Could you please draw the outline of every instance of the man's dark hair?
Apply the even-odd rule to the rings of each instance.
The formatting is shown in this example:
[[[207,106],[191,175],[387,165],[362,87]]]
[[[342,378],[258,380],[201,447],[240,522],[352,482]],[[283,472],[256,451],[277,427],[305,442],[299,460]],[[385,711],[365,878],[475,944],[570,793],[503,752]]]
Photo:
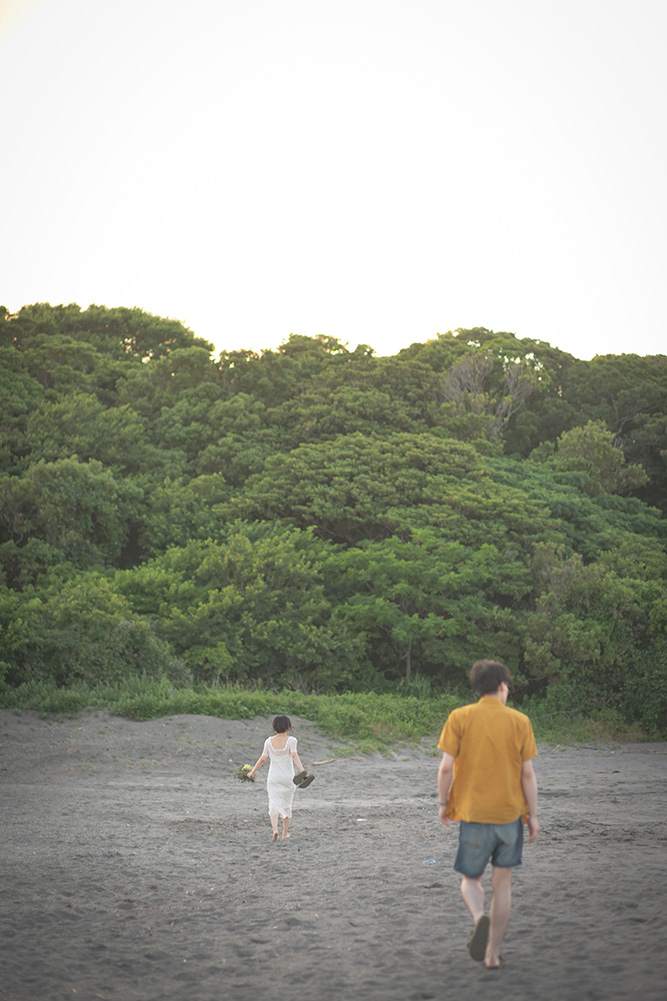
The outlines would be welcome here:
[[[277,733],[284,733],[291,729],[291,722],[288,716],[282,715],[274,717],[272,724],[273,730]]]
[[[511,682],[510,673],[506,665],[499,661],[487,659],[475,662],[470,673],[470,685],[479,696],[496,692],[503,681],[510,687]]]

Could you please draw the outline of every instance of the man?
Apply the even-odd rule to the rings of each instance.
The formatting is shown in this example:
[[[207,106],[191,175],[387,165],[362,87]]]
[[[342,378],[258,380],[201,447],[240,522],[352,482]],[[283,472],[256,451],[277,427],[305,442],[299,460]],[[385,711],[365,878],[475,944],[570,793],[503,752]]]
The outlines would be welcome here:
[[[460,821],[459,845],[453,868],[462,875],[461,894],[475,924],[468,946],[472,959],[484,962],[488,970],[503,966],[500,947],[509,922],[511,907],[511,869],[521,863],[524,821],[528,824],[528,842],[535,842],[539,829],[537,814],[537,784],[532,761],[538,754],[531,723],[526,715],[506,706],[511,680],[509,670],[500,661],[480,660],[473,665],[470,676],[471,686],[479,696],[479,702],[451,711],[437,745],[443,754],[438,773],[439,817],[448,828],[451,821]],[[489,917],[485,916],[482,876],[489,860],[492,864],[492,898]]]

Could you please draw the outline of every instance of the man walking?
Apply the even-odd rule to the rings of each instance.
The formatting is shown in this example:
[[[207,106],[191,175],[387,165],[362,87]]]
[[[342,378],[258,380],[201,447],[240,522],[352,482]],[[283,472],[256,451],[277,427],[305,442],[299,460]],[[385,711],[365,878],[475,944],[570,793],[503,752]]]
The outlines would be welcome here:
[[[500,661],[480,660],[473,665],[470,676],[471,686],[479,696],[478,702],[452,711],[445,724],[438,745],[443,754],[438,773],[439,817],[448,828],[451,821],[460,821],[459,844],[453,868],[462,875],[461,894],[475,924],[468,946],[472,959],[484,962],[489,970],[504,965],[499,950],[511,916],[511,869],[521,864],[524,822],[528,823],[528,842],[535,842],[539,829],[537,814],[537,784],[532,761],[538,754],[531,723],[526,715],[506,706],[511,680],[509,670]],[[492,864],[492,899],[488,918],[486,914],[482,876],[489,860]]]

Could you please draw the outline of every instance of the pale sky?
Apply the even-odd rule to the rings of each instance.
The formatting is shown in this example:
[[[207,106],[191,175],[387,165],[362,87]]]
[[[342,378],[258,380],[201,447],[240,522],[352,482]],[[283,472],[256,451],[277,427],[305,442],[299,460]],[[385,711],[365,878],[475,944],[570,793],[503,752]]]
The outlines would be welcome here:
[[[335,336],[351,347],[367,342],[382,356],[459,327],[481,326],[545,340],[583,359],[598,353],[667,353],[667,195],[667,0],[105,0],[0,0],[0,303],[15,311],[32,302],[133,306],[180,321],[221,350],[275,348],[292,333]]]

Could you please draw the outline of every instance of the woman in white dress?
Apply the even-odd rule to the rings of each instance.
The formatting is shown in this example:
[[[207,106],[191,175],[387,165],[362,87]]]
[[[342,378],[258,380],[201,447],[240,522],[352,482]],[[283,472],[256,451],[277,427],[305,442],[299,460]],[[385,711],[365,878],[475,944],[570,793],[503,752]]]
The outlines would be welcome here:
[[[279,836],[278,817],[282,818],[282,839],[290,838],[289,825],[292,814],[292,803],[296,788],[293,778],[295,774],[294,765],[301,774],[304,770],[297,752],[297,739],[290,735],[291,721],[286,715],[275,716],[272,725],[275,735],[266,739],[261,755],[249,773],[247,778],[252,778],[268,757],[270,763],[267,781],[267,788],[269,804],[268,809],[272,830],[272,840],[277,841]]]

